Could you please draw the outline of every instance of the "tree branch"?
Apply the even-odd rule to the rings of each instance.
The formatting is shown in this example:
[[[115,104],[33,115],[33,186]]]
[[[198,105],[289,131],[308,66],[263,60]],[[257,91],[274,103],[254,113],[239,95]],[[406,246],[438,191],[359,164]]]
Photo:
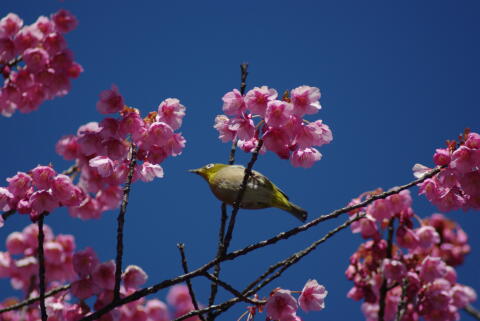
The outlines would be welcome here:
[[[234,295],[239,298],[243,301],[249,303],[257,305],[260,304],[264,304],[267,302],[264,300],[254,300],[244,296],[241,292],[237,290],[227,283],[217,278],[213,275],[209,273],[205,272],[207,273],[204,273],[204,276],[222,287],[233,294]]]
[[[396,316],[395,321],[401,321],[406,311],[407,305],[407,295],[408,281],[407,277],[402,280],[402,287],[401,285],[402,291],[400,300],[398,304]]]
[[[480,311],[475,308],[471,305],[467,305],[464,309],[470,315],[478,320],[480,320]]]
[[[182,266],[184,273],[188,273],[188,266],[184,249],[185,245],[182,243],[178,243],[177,246],[180,252]],[[197,309],[198,311],[199,307],[198,302],[197,302],[193,288],[192,283],[190,279],[187,279],[186,282],[188,288],[192,303],[196,311]],[[204,315],[200,314],[199,316],[202,321],[205,321]]]
[[[382,270],[382,279],[383,279],[380,290],[379,306],[378,315],[378,321],[384,321],[385,307],[387,291],[388,282]],[[391,260],[392,256],[393,239],[394,223],[394,218],[391,218],[389,222],[387,230],[388,232],[387,241],[386,258]]]
[[[225,233],[225,228],[227,217],[227,207],[225,203],[222,203],[221,208],[221,219],[219,231],[219,240],[217,252],[217,258],[225,254],[226,250],[224,241]],[[248,74],[248,63],[243,63],[240,65],[241,71],[241,79],[240,92],[243,97],[246,89],[246,81]],[[229,165],[233,165],[235,161],[235,156],[237,144],[237,140],[233,139],[228,162]],[[209,299],[209,305],[214,305],[215,299],[217,292],[217,283],[213,282],[211,284],[211,293]],[[216,264],[214,268],[214,276],[217,277],[220,275],[221,268],[220,264]],[[211,319],[211,313],[208,314],[209,320]]]
[[[38,249],[39,271],[39,296],[40,300],[41,320],[43,321],[47,321],[48,317],[46,310],[45,299],[45,271],[44,248],[44,233],[43,229],[44,223],[44,213],[39,215],[38,222]]]
[[[131,188],[131,183],[133,178],[136,161],[136,147],[132,142],[130,153],[131,154],[129,167],[129,171],[126,184],[125,185],[123,193],[123,198],[119,213],[117,219],[117,236],[116,259],[115,282],[113,300],[115,303],[120,297],[120,287],[122,271],[123,244],[123,229],[125,221],[125,215],[127,210],[129,195]]]
[[[0,314],[6,312],[16,310],[36,302],[40,300],[40,296],[35,297],[25,300],[20,302],[4,308],[0,310]],[[66,284],[68,285],[61,286],[51,290],[44,295],[45,298],[52,296],[56,294],[67,290],[71,288],[71,284]]]

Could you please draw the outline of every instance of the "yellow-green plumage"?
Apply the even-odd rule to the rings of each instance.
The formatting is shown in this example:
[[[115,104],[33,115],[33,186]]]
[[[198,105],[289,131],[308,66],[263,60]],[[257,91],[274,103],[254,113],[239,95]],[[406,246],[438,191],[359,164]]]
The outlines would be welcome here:
[[[307,219],[307,212],[298,206],[290,202],[287,196],[265,176],[258,172],[253,170],[249,178],[246,189],[241,202],[240,207],[246,209],[259,209],[271,207],[279,208],[292,214],[303,222]],[[237,196],[244,178],[245,168],[239,165],[213,164],[209,164],[201,168],[190,171],[200,175],[207,181],[214,195],[221,201],[231,205],[235,202]]]

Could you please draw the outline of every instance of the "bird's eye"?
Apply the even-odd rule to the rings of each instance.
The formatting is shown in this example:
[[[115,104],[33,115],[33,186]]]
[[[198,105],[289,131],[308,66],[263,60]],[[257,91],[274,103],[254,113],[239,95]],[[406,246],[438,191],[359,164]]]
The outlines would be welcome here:
[[[207,169],[209,169],[213,167],[215,165],[212,163],[208,164],[204,167]]]

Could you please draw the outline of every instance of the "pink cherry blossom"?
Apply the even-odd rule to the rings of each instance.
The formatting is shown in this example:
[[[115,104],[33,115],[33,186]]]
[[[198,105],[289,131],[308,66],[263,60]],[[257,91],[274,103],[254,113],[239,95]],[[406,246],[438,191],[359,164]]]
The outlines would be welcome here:
[[[53,181],[56,174],[55,170],[52,167],[48,166],[38,166],[33,169],[30,172],[33,182],[37,189],[48,189],[52,187]]]
[[[32,48],[36,46],[41,40],[43,36],[40,30],[32,26],[27,26],[22,28],[19,32],[17,32],[14,39],[15,47],[17,51],[22,52],[28,49],[28,48]]]
[[[280,127],[286,124],[292,115],[293,107],[290,103],[284,101],[274,100],[269,102],[268,102],[266,111],[265,116],[265,121],[267,125],[274,127]]]
[[[378,228],[376,222],[376,221],[372,216],[368,215],[365,216],[365,217],[359,220],[352,223],[351,225],[352,233],[360,233],[363,238],[365,239],[372,238],[376,238],[379,234]]]
[[[161,178],[165,175],[161,166],[157,164],[152,164],[148,162],[144,162],[141,167],[140,173],[140,177],[142,181],[147,182],[149,182],[156,178],[156,177]]]
[[[302,117],[306,114],[313,114],[317,112],[321,107],[319,103],[320,95],[320,90],[315,87],[305,86],[301,86],[292,90],[290,94],[292,103],[294,107],[293,111],[296,116]]]
[[[111,89],[100,92],[100,100],[98,101],[96,106],[98,111],[103,114],[110,114],[119,112],[123,108],[124,104],[123,98],[119,92],[118,87],[114,85],[112,85]]]
[[[103,289],[108,290],[113,290],[115,282],[114,276],[115,272],[115,263],[113,260],[97,265],[93,271],[92,276],[94,283]]]
[[[280,155],[284,158],[288,158],[290,154],[289,143],[290,145],[290,140],[288,134],[281,128],[270,127],[263,135],[264,144],[267,149],[272,151]]]
[[[385,278],[389,279],[394,281],[401,282],[404,277],[406,276],[407,270],[405,265],[401,262],[397,260],[389,259],[384,259],[382,265],[382,267]]]
[[[247,140],[252,139],[255,133],[255,127],[250,115],[248,116],[242,116],[232,119],[229,123],[228,127],[229,131],[234,132],[236,133],[236,137],[243,140]]]
[[[308,280],[304,287],[298,300],[300,306],[305,312],[312,311],[319,311],[325,308],[324,300],[328,293],[324,287],[324,286],[318,284],[317,280]]]
[[[3,17],[0,21],[0,38],[9,38],[14,36],[20,29],[23,25],[23,22],[20,17],[14,13],[10,13]]]
[[[267,316],[273,320],[283,321],[290,320],[295,316],[298,308],[297,302],[289,290],[277,289],[273,295],[269,297],[265,306]]]
[[[449,164],[451,160],[451,156],[449,151],[446,149],[436,149],[436,151],[433,157],[435,164],[439,166],[445,166]]]
[[[266,85],[261,87],[256,87],[249,91],[247,93],[245,97],[245,102],[247,107],[253,114],[257,114],[265,117],[265,113],[267,106],[268,102],[272,101],[276,99],[278,95],[276,90],[272,88],[268,88]]]
[[[416,230],[416,233],[418,237],[419,241],[419,246],[423,248],[424,249],[428,249],[432,247],[434,245],[440,242],[440,237],[436,230],[431,226],[422,226]]]
[[[120,205],[123,195],[123,191],[121,187],[117,185],[113,185],[107,188],[102,189],[96,194],[96,198],[100,207],[100,210],[103,211],[111,210],[116,208]]]
[[[58,202],[52,195],[51,191],[44,190],[40,190],[35,192],[31,195],[29,200],[31,205],[33,215],[41,214],[46,212],[50,213],[58,206]]]
[[[62,9],[56,13],[52,15],[52,20],[53,20],[58,31],[65,33],[69,32],[74,29],[75,29],[78,24],[78,22],[76,18],[69,11]]]
[[[30,48],[26,50],[25,50],[23,54],[23,58],[29,70],[35,73],[40,71],[46,68],[49,61],[49,55],[47,51],[43,49],[39,48]]]
[[[332,141],[333,137],[330,129],[327,125],[323,124],[321,120],[316,121],[305,125],[302,124],[300,128],[296,131],[295,142],[299,148],[305,148],[310,147],[315,145],[320,146],[330,143]]]
[[[222,142],[226,142],[231,141],[233,140],[236,134],[236,132],[230,129],[230,119],[225,115],[217,115],[215,119],[215,123],[214,127],[219,133],[219,138],[220,138]]]
[[[233,89],[233,91],[229,92],[224,95],[222,99],[224,103],[223,104],[223,111],[228,115],[239,115],[243,113],[246,109],[246,105],[244,99],[244,98],[241,94],[237,89]]]
[[[67,45],[65,39],[62,34],[61,34],[57,32],[52,32],[47,35],[44,40],[44,47],[46,51],[47,51],[49,55],[55,55],[62,52],[62,51],[66,49]]]
[[[459,284],[457,284],[451,288],[451,293],[453,301],[453,302],[457,308],[463,308],[465,307],[472,302],[474,302],[477,298],[477,296],[475,290],[471,287]]]
[[[377,200],[367,207],[367,212],[374,218],[379,221],[381,221],[385,219],[389,219],[396,213],[393,213],[390,200],[384,199],[380,199],[378,200]]]
[[[471,149],[466,146],[462,146],[453,152],[452,156],[452,160],[449,166],[462,174],[470,172],[474,170],[480,165],[480,150],[475,150]]]
[[[312,167],[315,162],[320,160],[322,157],[322,155],[317,149],[313,148],[306,148],[304,149],[298,149],[291,154],[290,160],[293,166],[296,167],[301,167],[308,168]]]
[[[122,279],[124,283],[124,286],[128,289],[137,289],[146,282],[148,277],[144,270],[142,269],[138,266],[134,265],[131,265],[126,268],[124,273],[122,275]]]
[[[158,108],[158,112],[157,121],[163,122],[167,124],[174,130],[175,130],[181,127],[183,117],[185,116],[185,106],[182,105],[178,99],[174,98],[168,98],[161,103]]]
[[[89,166],[96,169],[101,177],[108,177],[112,175],[113,173],[114,165],[113,161],[109,158],[105,156],[97,156],[89,160]]]
[[[71,287],[71,291],[73,295],[82,300],[84,300],[94,295],[99,292],[100,292],[100,289],[93,280],[92,278],[87,278],[85,279],[81,279],[76,281],[72,283]]]
[[[187,303],[191,303],[191,298],[187,286],[182,284],[178,284],[180,285],[175,285],[170,288],[167,297],[167,302],[171,305],[175,307],[176,307],[187,304]]]
[[[98,259],[93,249],[88,247],[85,250],[76,252],[73,257],[73,266],[77,274],[81,277],[85,277],[91,274],[99,263]]]
[[[78,154],[78,146],[76,136],[72,135],[68,135],[63,137],[57,142],[55,149],[56,148],[57,153],[62,156],[67,160],[72,160],[76,158]]]
[[[2,187],[0,187],[0,210],[4,211],[8,211],[10,209],[8,204],[14,199],[14,195],[7,189]]]
[[[414,249],[418,247],[419,241],[418,237],[415,232],[411,229],[402,225],[397,229],[396,236],[398,245],[399,245],[408,249]]]
[[[151,124],[148,130],[147,138],[146,142],[150,145],[164,146],[173,135],[173,129],[167,124],[163,122],[154,122],[156,123]]]
[[[430,282],[436,279],[444,276],[447,272],[447,266],[441,258],[437,257],[427,256],[422,262],[420,268],[420,278],[425,281]]]
[[[7,249],[10,254],[23,254],[24,252],[28,247],[26,243],[25,242],[25,238],[22,233],[18,232],[14,232],[7,236],[6,245]]]
[[[32,184],[33,180],[30,176],[25,173],[19,171],[16,175],[10,178],[7,178],[7,182],[9,183],[8,188],[9,192],[11,192],[15,197],[22,198],[30,191]]]
[[[153,299],[151,300],[150,300],[146,303],[145,310],[148,316],[151,320],[160,321],[170,321],[167,305],[163,302],[157,299]]]
[[[480,149],[480,134],[476,133],[469,133],[465,142],[465,146],[472,149],[476,149],[476,150]]]

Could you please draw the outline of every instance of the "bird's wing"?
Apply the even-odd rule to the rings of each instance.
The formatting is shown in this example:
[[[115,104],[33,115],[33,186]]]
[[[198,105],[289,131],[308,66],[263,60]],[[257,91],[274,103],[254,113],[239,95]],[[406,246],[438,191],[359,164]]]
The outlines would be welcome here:
[[[275,190],[279,191],[287,200],[289,200],[288,196],[283,191],[270,181],[267,177],[260,173],[254,170],[252,170],[252,172],[251,179],[257,183],[261,185],[263,185],[267,187],[268,189]]]

